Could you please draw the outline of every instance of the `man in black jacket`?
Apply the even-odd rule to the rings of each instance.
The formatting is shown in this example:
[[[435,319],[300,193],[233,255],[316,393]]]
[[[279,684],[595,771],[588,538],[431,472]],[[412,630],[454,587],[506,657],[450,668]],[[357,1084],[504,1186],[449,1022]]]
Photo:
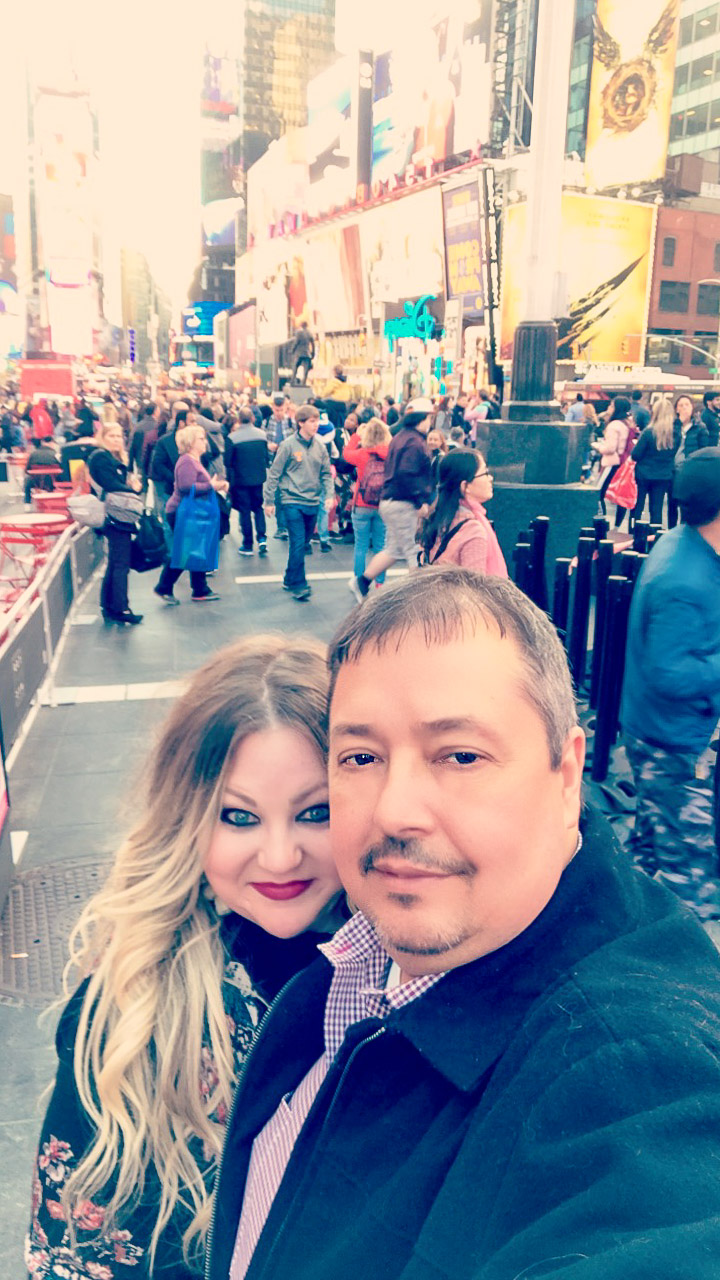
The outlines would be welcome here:
[[[603,821],[580,807],[584,751],[566,659],[551,622],[512,583],[457,568],[429,569],[388,589],[353,613],[330,645],[330,833],[341,879],[359,911],[284,990],[261,1028],[236,1092],[217,1191],[208,1277],[219,1280],[513,1280],[558,1277],[562,1280],[717,1280],[720,1251],[720,959],[703,930],[669,892],[632,868]]]
[[[237,423],[228,437],[225,453],[225,468],[230,487],[231,505],[238,511],[243,544],[239,549],[240,555],[249,556],[253,555],[253,520],[254,516],[259,555],[267,556],[266,525],[263,504],[263,489],[270,458],[266,433],[255,425],[253,412],[248,407],[239,411]]]
[[[372,581],[398,561],[406,561],[410,570],[417,568],[417,532],[419,520],[428,514],[428,506],[432,493],[431,457],[426,438],[432,421],[433,405],[430,399],[417,398],[408,403],[397,434],[393,436],[385,463],[385,480],[378,510],[386,531],[385,547],[372,558],[362,575],[350,579],[350,588],[358,602],[367,595]]]
[[[717,447],[720,442],[720,394],[717,390],[705,391],[703,398],[704,406],[701,415],[701,419],[708,433],[708,446]]]

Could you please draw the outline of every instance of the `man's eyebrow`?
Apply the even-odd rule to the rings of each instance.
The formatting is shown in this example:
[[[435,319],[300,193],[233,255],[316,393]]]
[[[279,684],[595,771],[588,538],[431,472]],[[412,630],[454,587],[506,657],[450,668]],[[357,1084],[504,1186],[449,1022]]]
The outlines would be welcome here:
[[[496,730],[490,725],[474,717],[464,716],[451,716],[418,723],[415,727],[422,732],[431,734],[467,730],[479,732],[494,740],[498,740],[499,736]],[[331,727],[330,733],[331,737],[339,736],[344,737],[368,737],[374,733],[373,727],[367,723],[353,722],[339,722]]]
[[[366,737],[370,735],[373,731],[369,724],[346,722],[340,722],[330,727],[330,736]]]

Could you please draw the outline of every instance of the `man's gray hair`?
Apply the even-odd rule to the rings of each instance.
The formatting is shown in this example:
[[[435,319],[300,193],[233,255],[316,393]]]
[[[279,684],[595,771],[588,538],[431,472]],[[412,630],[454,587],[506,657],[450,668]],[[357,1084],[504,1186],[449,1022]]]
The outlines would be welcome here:
[[[451,566],[438,566],[422,570],[383,590],[354,610],[338,631],[330,644],[331,699],[339,669],[344,663],[356,661],[369,646],[380,652],[392,638],[398,647],[410,631],[421,629],[428,645],[445,644],[479,623],[515,640],[525,671],[522,691],[545,724],[552,768],[560,768],[564,745],[571,729],[578,723],[574,693],[565,653],[550,619],[510,581]]]

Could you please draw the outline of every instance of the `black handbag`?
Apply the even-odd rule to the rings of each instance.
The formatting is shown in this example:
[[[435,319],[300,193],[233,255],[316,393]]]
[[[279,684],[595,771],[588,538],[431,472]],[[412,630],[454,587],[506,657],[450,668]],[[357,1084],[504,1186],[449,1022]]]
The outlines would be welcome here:
[[[162,521],[155,513],[147,510],[141,514],[137,530],[132,542],[131,551],[131,568],[138,572],[146,572],[160,567],[165,561],[167,557],[167,551]]]

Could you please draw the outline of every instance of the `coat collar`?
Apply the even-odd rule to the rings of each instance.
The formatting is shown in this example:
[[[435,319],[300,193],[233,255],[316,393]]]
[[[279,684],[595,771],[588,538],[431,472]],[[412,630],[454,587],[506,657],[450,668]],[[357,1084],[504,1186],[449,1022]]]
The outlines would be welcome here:
[[[532,1005],[553,985],[568,979],[575,965],[607,942],[635,927],[641,909],[642,879],[628,864],[605,820],[588,809],[582,822],[583,846],[575,859],[568,865],[550,902],[529,928],[503,948],[450,972],[422,997],[386,1019],[388,1028],[406,1037],[426,1059],[456,1087],[471,1092],[503,1052]]]

